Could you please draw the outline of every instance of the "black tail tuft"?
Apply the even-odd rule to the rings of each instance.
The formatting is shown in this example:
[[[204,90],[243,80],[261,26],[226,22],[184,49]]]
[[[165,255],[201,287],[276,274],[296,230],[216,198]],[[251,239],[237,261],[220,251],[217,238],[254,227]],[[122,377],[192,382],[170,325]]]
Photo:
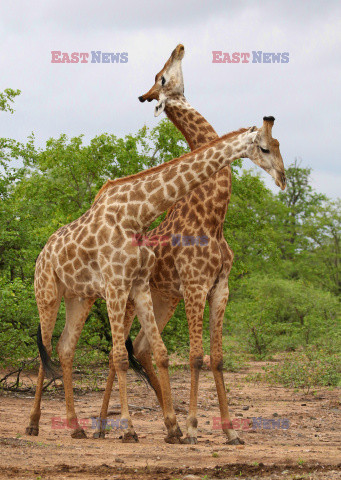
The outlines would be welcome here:
[[[125,344],[128,354],[129,362],[129,366],[133,369],[140,379],[144,381],[146,385],[147,385],[151,386],[154,390],[154,388],[151,382],[147,373],[142,365],[134,355],[133,343],[129,335],[125,343]]]
[[[56,376],[56,374],[54,366],[42,341],[41,326],[39,322],[39,324],[37,334],[37,343],[39,351],[40,356],[45,373],[48,376],[52,376],[54,379]]]

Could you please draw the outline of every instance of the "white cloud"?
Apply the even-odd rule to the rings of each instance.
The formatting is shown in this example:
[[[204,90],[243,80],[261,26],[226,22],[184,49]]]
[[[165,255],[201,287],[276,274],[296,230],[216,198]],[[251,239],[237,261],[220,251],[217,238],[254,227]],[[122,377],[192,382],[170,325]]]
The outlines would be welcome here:
[[[313,9],[308,1],[295,2],[257,1],[240,2],[219,0],[215,2],[200,0],[162,2],[154,1],[148,3],[130,0],[121,4],[107,0],[42,1],[10,1],[1,9],[0,30],[2,40],[0,60],[0,90],[10,87],[22,89],[22,94],[16,101],[16,114],[0,114],[1,135],[24,140],[33,130],[40,144],[51,136],[85,134],[86,140],[104,131],[121,135],[136,131],[145,123],[152,127],[160,120],[153,117],[153,105],[139,103],[136,97],[150,88],[155,75],[178,42],[184,43],[187,52],[183,62],[186,97],[212,124],[220,134],[242,127],[261,125],[263,115],[275,115],[274,135],[280,140],[282,155],[286,166],[298,156],[317,173],[316,188],[335,190],[332,180],[340,177],[339,156],[340,91],[339,78],[339,59],[341,55],[340,2],[329,1],[327,9],[325,2],[315,0]],[[128,51],[129,64],[105,64],[61,65],[51,64],[51,50],[76,51],[89,51],[98,49],[104,51]],[[286,64],[239,64],[228,65],[212,64],[211,51],[217,49],[229,52],[258,50],[290,53],[290,62]]]
[[[313,188],[322,193],[323,193],[329,197],[334,199],[341,198],[341,174],[334,174],[327,172],[323,171],[315,170],[311,176],[312,184]]]
[[[319,170],[314,170],[311,175],[310,182],[314,190],[318,191],[317,192],[325,194],[329,198],[336,199],[341,197],[341,174],[332,174],[328,172]],[[260,169],[256,168],[252,168],[253,171],[258,173],[266,185],[272,192],[276,194],[279,192],[279,188],[275,184],[273,179],[265,172]],[[244,162],[243,166],[247,169],[250,167]],[[302,164],[303,169],[306,166]]]

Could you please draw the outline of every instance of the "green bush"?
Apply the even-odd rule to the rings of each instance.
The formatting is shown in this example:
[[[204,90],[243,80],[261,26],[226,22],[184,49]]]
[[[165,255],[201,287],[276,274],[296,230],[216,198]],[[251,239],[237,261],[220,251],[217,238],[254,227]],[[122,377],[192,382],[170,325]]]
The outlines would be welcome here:
[[[314,386],[341,386],[341,359],[339,355],[340,354],[312,346],[303,351],[295,352],[285,356],[284,361],[274,365],[268,365],[263,368],[265,372],[263,376],[265,381],[275,384],[281,384],[288,387],[303,389],[305,393],[309,393],[310,389]]]
[[[316,288],[301,281],[289,280],[272,276],[265,276],[255,275],[246,278],[234,295],[227,311],[228,325],[231,332],[237,336],[239,341],[247,351],[261,358],[275,351],[294,350],[303,344],[305,346],[319,342],[326,337],[332,342],[336,331],[340,331],[339,314],[339,303],[336,297],[330,293]]]
[[[17,365],[21,359],[37,356],[36,341],[36,334],[39,321],[32,284],[28,282],[24,282],[17,277],[12,283],[7,281],[3,278],[0,278],[0,363],[2,367],[9,363]]]

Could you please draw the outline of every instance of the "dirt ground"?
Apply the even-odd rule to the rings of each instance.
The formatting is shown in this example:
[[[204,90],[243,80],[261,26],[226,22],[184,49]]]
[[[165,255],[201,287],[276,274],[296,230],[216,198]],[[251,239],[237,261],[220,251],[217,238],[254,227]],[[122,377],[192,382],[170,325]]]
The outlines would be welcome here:
[[[169,445],[164,442],[165,430],[160,409],[152,391],[136,380],[134,374],[129,374],[129,398],[133,422],[140,441],[135,444],[122,444],[119,438],[120,429],[111,430],[106,439],[96,440],[92,438],[93,431],[91,417],[98,417],[103,391],[77,393],[75,398],[76,408],[80,419],[85,419],[88,439],[77,440],[70,437],[70,430],[66,428],[55,428],[65,416],[65,405],[62,391],[44,394],[39,437],[28,437],[24,434],[33,400],[32,394],[1,394],[0,399],[0,478],[47,480],[52,479],[169,479],[272,479],[324,479],[332,480],[341,478],[340,403],[337,390],[320,389],[314,394],[305,395],[289,389],[245,382],[245,375],[260,368],[255,362],[249,369],[239,373],[225,373],[226,383],[230,390],[230,409],[233,419],[243,420],[246,428],[246,419],[262,417],[263,427],[270,418],[278,422],[270,428],[260,428],[255,424],[239,432],[246,444],[235,446],[227,445],[225,435],[215,427],[219,421],[219,411],[213,377],[210,371],[204,370],[201,375],[198,415],[199,433],[197,445]],[[189,396],[189,371],[179,370],[171,375],[174,402],[179,422],[184,432]],[[110,419],[118,419],[118,392],[116,387],[112,393]],[[280,428],[285,418],[288,422],[286,429]]]

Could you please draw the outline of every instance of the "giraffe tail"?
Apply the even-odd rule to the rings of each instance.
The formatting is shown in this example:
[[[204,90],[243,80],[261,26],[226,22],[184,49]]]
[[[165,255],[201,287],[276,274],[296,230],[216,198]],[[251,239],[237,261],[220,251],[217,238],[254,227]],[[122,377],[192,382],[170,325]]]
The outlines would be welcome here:
[[[144,381],[147,386],[149,385],[150,386],[155,390],[146,371],[142,365],[135,356],[134,354],[134,350],[132,341],[129,335],[125,343],[125,344],[128,354],[129,362],[129,366],[133,369],[140,379]]]
[[[37,343],[41,360],[44,370],[46,375],[55,379],[56,377],[55,365],[53,363],[43,343],[42,338],[41,328],[41,324],[39,323],[37,334]]]

